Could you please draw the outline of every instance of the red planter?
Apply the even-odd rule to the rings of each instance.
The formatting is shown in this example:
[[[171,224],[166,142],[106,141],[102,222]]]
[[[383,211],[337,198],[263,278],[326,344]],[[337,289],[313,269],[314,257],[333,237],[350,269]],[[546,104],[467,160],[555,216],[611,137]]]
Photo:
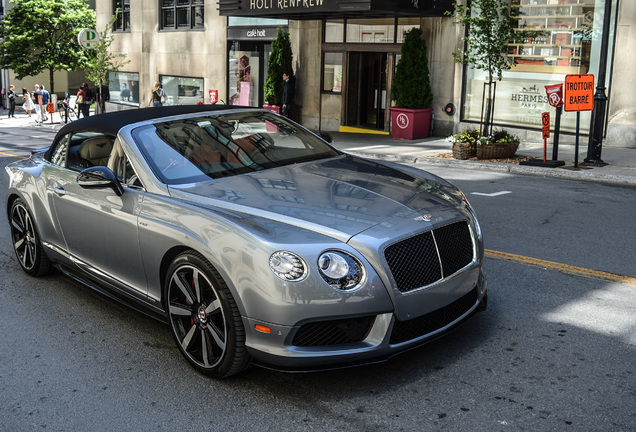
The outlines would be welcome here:
[[[281,113],[281,108],[283,107],[276,105],[272,105],[264,104],[263,107],[265,109],[276,113],[279,114]]]
[[[413,140],[425,138],[430,135],[430,125],[433,108],[415,109],[411,109],[395,107],[391,107],[392,116],[392,135],[393,139]]]

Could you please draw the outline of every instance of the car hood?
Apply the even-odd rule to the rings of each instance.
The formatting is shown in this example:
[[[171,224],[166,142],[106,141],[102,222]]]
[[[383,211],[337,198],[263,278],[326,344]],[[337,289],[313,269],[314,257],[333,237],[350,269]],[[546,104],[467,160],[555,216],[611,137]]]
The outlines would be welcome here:
[[[354,235],[391,219],[409,217],[461,207],[462,194],[451,184],[438,177],[426,172],[396,165],[384,164],[346,155],[335,158],[286,166],[253,173],[223,178],[200,183],[170,187],[171,195],[197,204],[271,219],[320,232],[345,242]]]

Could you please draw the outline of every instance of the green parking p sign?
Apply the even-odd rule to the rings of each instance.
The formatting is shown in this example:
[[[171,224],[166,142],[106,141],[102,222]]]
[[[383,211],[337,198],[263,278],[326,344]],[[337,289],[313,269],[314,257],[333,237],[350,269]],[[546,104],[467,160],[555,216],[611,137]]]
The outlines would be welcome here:
[[[88,49],[92,49],[99,43],[100,39],[99,35],[96,30],[92,29],[82,29],[78,35],[78,42],[83,48]]]

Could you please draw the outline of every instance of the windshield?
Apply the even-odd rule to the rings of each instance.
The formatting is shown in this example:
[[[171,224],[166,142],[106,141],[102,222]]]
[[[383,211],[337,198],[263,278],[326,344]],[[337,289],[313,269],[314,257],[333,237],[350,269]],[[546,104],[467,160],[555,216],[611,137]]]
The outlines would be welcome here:
[[[195,182],[211,178],[218,178],[336,156],[340,153],[317,137],[301,129],[279,116],[267,112],[251,111],[199,116],[147,125],[134,129],[132,135],[156,174],[164,183],[171,184]]]

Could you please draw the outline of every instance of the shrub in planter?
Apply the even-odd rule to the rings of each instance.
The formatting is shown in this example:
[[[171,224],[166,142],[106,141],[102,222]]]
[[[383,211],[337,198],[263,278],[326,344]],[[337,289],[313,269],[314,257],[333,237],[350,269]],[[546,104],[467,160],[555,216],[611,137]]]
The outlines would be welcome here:
[[[282,105],[283,89],[283,73],[288,73],[291,81],[295,80],[292,64],[293,55],[289,33],[281,27],[277,28],[277,36],[272,42],[272,50],[268,61],[267,78],[264,84],[264,98],[268,105],[280,107]]]
[[[466,130],[448,137],[447,140],[452,143],[452,147],[453,157],[456,159],[468,159],[476,156],[476,143],[480,137],[480,133],[479,129],[468,129]]]
[[[493,132],[492,136],[482,137],[478,139],[477,146],[477,150],[476,154],[478,159],[490,159],[509,158],[514,156],[519,146],[519,138],[502,129]]]
[[[395,107],[391,108],[392,114],[392,132],[394,138],[403,139],[415,139],[430,136],[430,126],[431,108],[433,97],[430,81],[426,44],[422,36],[421,28],[414,28],[405,32],[404,41],[401,50],[401,57],[396,67],[395,74],[392,81],[391,90],[392,98],[395,102]]]

